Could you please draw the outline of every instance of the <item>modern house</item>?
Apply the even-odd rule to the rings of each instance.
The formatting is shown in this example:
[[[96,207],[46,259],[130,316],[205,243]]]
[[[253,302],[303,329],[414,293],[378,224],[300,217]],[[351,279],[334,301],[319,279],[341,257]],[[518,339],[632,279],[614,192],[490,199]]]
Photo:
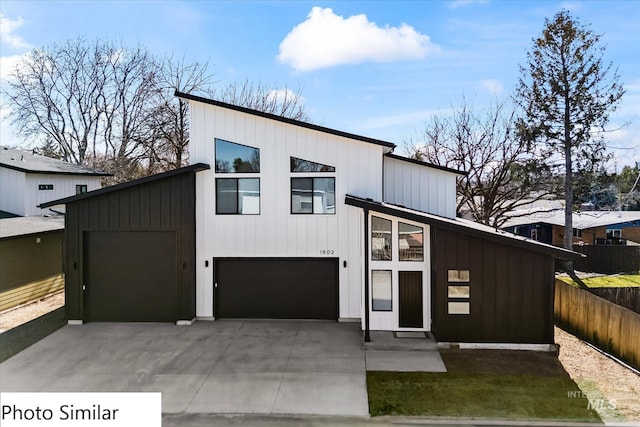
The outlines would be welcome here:
[[[318,126],[179,92],[175,94],[190,104],[190,167],[43,204],[41,208],[66,204],[66,251],[67,307],[69,321],[174,321],[180,323],[228,318],[324,319],[360,322],[367,337],[369,330],[416,331],[432,332],[438,341],[500,343],[553,343],[554,257],[576,258],[579,254],[455,217],[455,182],[462,172],[396,156],[393,143]]]
[[[599,211],[590,210],[579,212],[574,212],[572,220],[573,230],[573,245],[592,245],[601,244],[612,245],[627,244],[631,242],[640,244],[640,211]],[[503,226],[504,230],[542,242],[558,246],[563,246],[564,226],[564,210],[560,209],[549,210],[541,209],[532,209],[527,211],[514,212],[512,217]]]
[[[26,216],[42,215],[48,212],[38,207],[38,205],[53,200],[98,189],[101,185],[101,178],[110,174],[39,155],[34,154],[28,151],[0,147],[0,210],[19,216]]]

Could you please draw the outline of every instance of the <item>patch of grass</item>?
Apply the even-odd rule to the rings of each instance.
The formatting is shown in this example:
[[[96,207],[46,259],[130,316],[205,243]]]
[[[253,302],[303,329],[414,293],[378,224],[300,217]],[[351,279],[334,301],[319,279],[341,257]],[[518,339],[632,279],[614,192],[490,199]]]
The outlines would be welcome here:
[[[588,408],[588,402],[581,394],[577,385],[567,375],[543,376],[481,372],[455,372],[439,373],[417,372],[374,372],[367,372],[367,386],[369,398],[370,414],[374,416],[387,415],[413,415],[447,417],[465,417],[480,418],[560,420],[596,422],[600,422],[600,418],[594,410]]]
[[[640,287],[640,275],[611,275],[609,276],[605,276],[586,278],[582,279],[586,286],[590,288],[621,287]],[[574,286],[578,285],[570,278],[565,276],[561,276],[557,279]]]

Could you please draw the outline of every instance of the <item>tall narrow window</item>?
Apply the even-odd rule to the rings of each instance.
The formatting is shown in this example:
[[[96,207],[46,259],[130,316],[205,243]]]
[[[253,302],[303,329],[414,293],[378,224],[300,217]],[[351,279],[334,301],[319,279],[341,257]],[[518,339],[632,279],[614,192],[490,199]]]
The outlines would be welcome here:
[[[423,236],[424,235],[423,228],[416,226],[399,222],[398,239],[399,257],[400,261],[414,261],[419,262],[424,261]]]
[[[392,221],[374,216],[371,216],[371,259],[375,261],[384,261],[392,259],[392,239],[391,235],[392,231]]]
[[[373,311],[392,311],[392,272],[389,270],[373,270],[371,284],[372,282],[372,304],[371,306]]]

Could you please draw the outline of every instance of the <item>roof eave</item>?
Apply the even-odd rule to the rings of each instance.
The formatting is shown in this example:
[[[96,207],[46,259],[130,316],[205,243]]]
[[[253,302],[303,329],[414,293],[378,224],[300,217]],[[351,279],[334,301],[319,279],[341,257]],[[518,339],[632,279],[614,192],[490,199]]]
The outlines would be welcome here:
[[[46,208],[59,205],[64,205],[108,193],[128,188],[138,185],[187,173],[192,173],[210,169],[210,165],[203,163],[197,163],[189,166],[153,175],[111,186],[65,198],[51,201],[38,205],[39,208]]]
[[[547,253],[557,258],[566,259],[579,259],[585,256],[577,252],[571,251],[553,246],[525,240],[515,239],[509,236],[489,233],[478,229],[471,228],[460,223],[456,224],[451,220],[439,219],[437,215],[424,213],[417,211],[413,213],[391,207],[382,203],[374,201],[371,199],[365,199],[350,195],[346,195],[345,204],[394,216],[397,216],[417,222],[436,225],[441,228],[452,231],[459,232],[476,237],[504,243],[509,245],[526,249],[536,252]]]
[[[396,144],[390,142],[337,130],[277,115],[260,111],[215,100],[199,96],[176,91],[174,96],[187,100],[199,102],[206,104],[228,109],[280,122],[317,131],[377,145],[384,147],[391,152],[396,148]]]

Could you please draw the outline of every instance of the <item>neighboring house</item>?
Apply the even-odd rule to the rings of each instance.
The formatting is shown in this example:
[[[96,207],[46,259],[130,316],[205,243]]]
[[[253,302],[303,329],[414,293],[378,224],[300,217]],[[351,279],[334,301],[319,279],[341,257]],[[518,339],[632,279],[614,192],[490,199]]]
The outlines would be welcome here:
[[[432,332],[438,341],[500,343],[553,343],[553,313],[554,257],[574,258],[581,255],[455,217],[455,181],[461,172],[393,155],[393,143],[343,132],[182,93],[176,94],[190,105],[190,159],[195,165],[45,204],[41,206],[67,205],[66,230],[67,309],[69,321],[175,321],[186,324],[195,319],[254,318],[302,318],[360,322],[367,338],[369,330],[417,331]]]
[[[54,292],[64,289],[63,258],[64,218],[60,216],[52,217],[33,217],[0,218],[0,311],[40,298]]]
[[[42,215],[48,212],[36,206],[49,201],[101,188],[101,178],[111,174],[68,163],[63,161],[34,154],[28,151],[0,147],[0,210],[20,216],[27,216]]]
[[[628,244],[628,242],[640,243],[640,211],[590,211],[574,212],[572,221],[573,229],[573,243],[577,245],[614,244]],[[558,246],[563,246],[564,226],[564,210],[532,209],[512,212],[512,218],[507,221],[503,227],[504,230],[542,242]]]

